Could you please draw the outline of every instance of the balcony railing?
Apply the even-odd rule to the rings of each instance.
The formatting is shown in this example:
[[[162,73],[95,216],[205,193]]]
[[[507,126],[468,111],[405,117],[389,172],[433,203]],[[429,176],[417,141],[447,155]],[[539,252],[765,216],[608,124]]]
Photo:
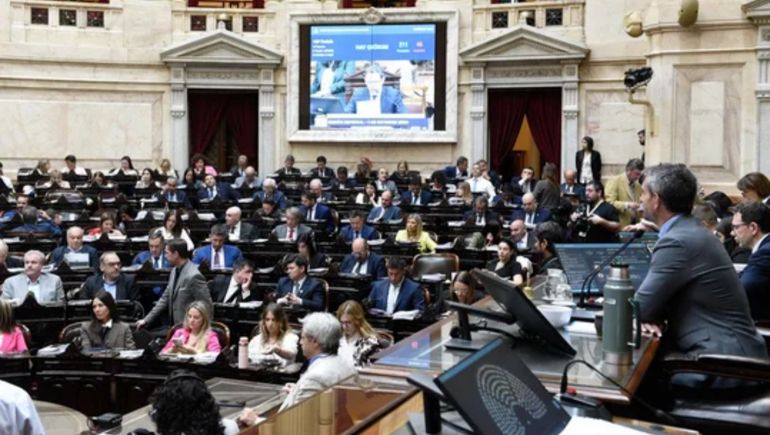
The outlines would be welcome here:
[[[403,7],[414,7],[416,3],[416,0],[342,0],[341,7],[344,9],[367,8],[372,7],[382,8]]]
[[[218,21],[224,21],[226,29],[239,34],[247,35],[251,34],[262,35],[273,33],[272,26],[275,16],[275,11],[263,9],[265,3],[261,0],[257,1],[220,1],[198,0],[187,0],[172,2],[173,28],[175,34],[185,33],[210,32],[216,30]],[[220,19],[222,14],[226,15],[226,19]],[[216,3],[216,7],[205,6]]]
[[[557,0],[520,2],[516,3],[484,0],[476,0],[474,7],[474,28],[488,30],[509,28],[520,23],[539,28],[562,27],[583,27],[583,19],[585,0]]]
[[[122,1],[117,1],[112,4],[107,0],[55,1],[41,0],[11,0],[11,19],[14,27],[24,27],[35,28],[50,27],[107,30],[114,28],[118,25],[123,10]]]
[[[188,7],[217,8],[255,9],[260,9],[264,8],[264,0],[187,0]]]

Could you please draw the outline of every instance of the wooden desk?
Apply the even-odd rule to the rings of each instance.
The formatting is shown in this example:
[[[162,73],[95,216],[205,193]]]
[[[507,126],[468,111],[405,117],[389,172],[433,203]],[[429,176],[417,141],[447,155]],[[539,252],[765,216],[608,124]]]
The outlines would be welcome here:
[[[457,324],[456,317],[453,313],[448,317],[399,342],[394,346],[380,352],[372,358],[375,362],[372,366],[362,369],[362,373],[385,375],[405,378],[411,371],[422,371],[436,375],[454,366],[470,354],[469,352],[445,349],[444,344],[451,339],[450,330]],[[584,332],[562,332],[565,337],[577,351],[576,359],[584,359],[632,393],[636,391],[658,348],[659,340],[644,337],[640,349],[634,351],[633,359],[634,363],[630,366],[611,366],[603,363],[601,342],[595,333],[589,332],[593,325],[581,328]],[[519,356],[551,392],[558,392],[563,366],[574,358],[519,340],[516,345]],[[583,365],[576,365],[571,368],[569,375],[569,385],[576,389],[578,393],[601,400],[624,404],[629,403],[629,398],[617,388]],[[490,298],[486,298],[475,305],[499,311],[499,309]],[[473,332],[474,339],[491,340],[499,335],[483,332]]]

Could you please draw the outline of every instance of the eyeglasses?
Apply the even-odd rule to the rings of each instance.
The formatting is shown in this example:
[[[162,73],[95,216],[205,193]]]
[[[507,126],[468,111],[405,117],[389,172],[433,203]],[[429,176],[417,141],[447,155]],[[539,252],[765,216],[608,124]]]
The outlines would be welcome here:
[[[732,224],[732,230],[735,230],[740,227],[743,226],[750,225],[746,223],[740,223],[738,224]]]

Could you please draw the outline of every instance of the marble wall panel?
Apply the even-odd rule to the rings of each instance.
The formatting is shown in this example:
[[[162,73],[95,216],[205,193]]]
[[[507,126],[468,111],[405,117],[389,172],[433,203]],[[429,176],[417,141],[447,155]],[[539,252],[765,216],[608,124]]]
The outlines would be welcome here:
[[[690,113],[690,163],[695,165],[716,166],[721,166],[723,161],[723,150],[725,126],[725,99],[724,95],[725,87],[724,82],[703,82],[692,83]]]
[[[633,105],[627,102],[604,102],[599,105],[598,110],[599,114],[598,118],[600,123],[598,134],[594,138],[602,147],[603,161],[609,164],[625,165],[629,159],[640,157],[643,150],[638,143],[637,133],[644,124],[645,107],[640,105]]]

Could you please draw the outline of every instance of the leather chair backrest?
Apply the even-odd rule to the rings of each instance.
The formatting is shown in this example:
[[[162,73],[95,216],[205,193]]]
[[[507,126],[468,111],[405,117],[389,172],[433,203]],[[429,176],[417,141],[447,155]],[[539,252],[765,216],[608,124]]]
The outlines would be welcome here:
[[[411,272],[413,278],[419,279],[422,275],[436,273],[443,273],[446,278],[451,278],[451,273],[459,271],[459,258],[456,254],[450,253],[443,253],[439,254],[420,254],[414,257]]]
[[[79,322],[66,325],[62,330],[59,335],[59,343],[66,343],[79,342],[81,331],[82,324]]]

